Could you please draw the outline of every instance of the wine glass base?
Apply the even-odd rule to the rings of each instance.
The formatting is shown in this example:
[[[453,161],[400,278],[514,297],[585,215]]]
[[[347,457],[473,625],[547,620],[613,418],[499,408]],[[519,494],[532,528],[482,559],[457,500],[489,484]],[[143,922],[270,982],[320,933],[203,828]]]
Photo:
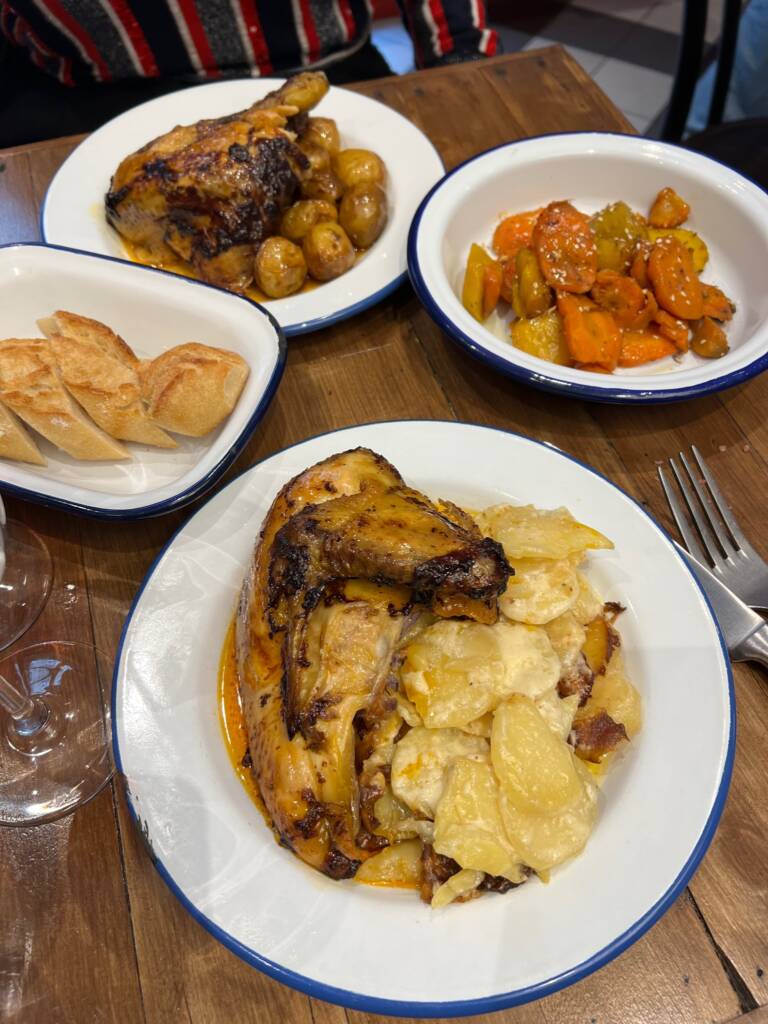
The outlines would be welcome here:
[[[10,646],[29,629],[38,617],[46,602],[50,591],[53,573],[51,558],[43,540],[34,532],[15,520],[9,520],[5,528],[5,569],[0,579],[0,651]]]
[[[44,725],[31,735],[19,730],[10,716],[0,710],[0,825],[28,826],[52,820],[70,812],[96,795],[110,779],[112,772],[110,713],[103,694],[108,691],[111,665],[108,659],[90,645],[61,641],[54,641],[32,645],[0,659],[0,674],[44,704],[49,713]]]

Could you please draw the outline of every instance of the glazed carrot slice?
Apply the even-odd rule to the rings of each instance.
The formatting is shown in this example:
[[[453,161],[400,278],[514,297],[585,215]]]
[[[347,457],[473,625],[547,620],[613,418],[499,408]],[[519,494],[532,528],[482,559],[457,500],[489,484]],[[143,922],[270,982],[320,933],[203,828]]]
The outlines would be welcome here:
[[[612,371],[616,367],[621,347],[621,332],[613,316],[608,312],[597,307],[590,300],[565,293],[560,293],[557,298],[557,308],[563,320],[563,328],[566,345],[574,362],[581,364],[594,364],[608,371]]]
[[[597,272],[598,258],[595,238],[587,217],[565,200],[549,204],[538,217],[533,234],[533,245],[536,251],[542,273],[548,284],[559,291],[579,294],[587,292],[594,284]]]
[[[731,320],[735,311],[735,305],[725,294],[721,289],[713,285],[702,283],[703,301],[704,305],[703,314],[716,320],[725,321]]]
[[[655,318],[658,311],[658,306],[653,293],[649,288],[643,292],[645,299],[644,305],[635,319],[625,325],[625,329],[632,331],[644,331]]]
[[[598,272],[590,294],[597,304],[612,313],[617,323],[623,327],[628,327],[635,321],[646,303],[646,296],[639,284],[631,277],[609,270],[603,270]]]
[[[674,316],[683,319],[699,319],[703,314],[703,293],[701,283],[695,271],[691,255],[687,248],[674,237],[668,236],[657,241],[652,248],[648,261],[648,275],[659,305]]]
[[[500,294],[501,298],[511,305],[513,302],[513,289],[516,277],[516,269],[514,260],[508,261],[505,260],[501,262],[502,270],[502,281]]]
[[[658,333],[674,343],[678,350],[685,352],[689,347],[689,325],[684,321],[674,317],[665,311],[658,309],[653,319],[658,328]]]
[[[637,248],[630,267],[630,276],[644,289],[649,287],[649,281],[647,271],[647,260],[649,253],[649,248],[646,244],[640,243]]]
[[[500,298],[503,274],[501,265],[495,262],[486,266],[484,270],[482,301],[482,313],[483,319],[486,319],[495,308]]]
[[[720,358],[730,350],[726,335],[722,327],[709,317],[703,317],[694,326],[691,347],[696,354],[705,358]]]
[[[528,211],[512,215],[502,220],[495,229],[492,241],[492,247],[497,256],[504,261],[513,261],[520,249],[531,246],[532,242],[534,226],[541,211],[541,207],[532,211]]]
[[[651,208],[649,216],[649,223],[656,228],[674,228],[685,222],[690,213],[690,207],[672,188],[664,187],[658,194]]]
[[[628,331],[623,333],[621,341],[621,349],[618,363],[620,367],[632,367],[644,364],[676,353],[677,349],[674,343],[658,334],[647,331],[635,332]]]

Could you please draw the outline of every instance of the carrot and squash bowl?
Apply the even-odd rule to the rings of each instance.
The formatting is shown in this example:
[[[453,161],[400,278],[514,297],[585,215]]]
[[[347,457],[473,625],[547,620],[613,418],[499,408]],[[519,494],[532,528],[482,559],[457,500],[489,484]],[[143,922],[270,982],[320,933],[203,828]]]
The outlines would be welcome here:
[[[551,135],[506,144],[472,158],[444,177],[423,200],[411,227],[408,250],[409,273],[417,293],[435,322],[461,345],[499,371],[551,391],[606,402],[673,401],[735,386],[768,366],[768,292],[763,283],[768,253],[768,196],[754,184],[718,162],[676,146],[630,136],[602,133]]]

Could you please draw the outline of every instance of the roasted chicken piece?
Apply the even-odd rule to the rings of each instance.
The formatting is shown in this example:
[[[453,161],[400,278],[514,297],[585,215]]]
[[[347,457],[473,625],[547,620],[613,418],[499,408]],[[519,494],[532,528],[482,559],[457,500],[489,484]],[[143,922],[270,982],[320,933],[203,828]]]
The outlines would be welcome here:
[[[307,125],[307,112],[327,93],[328,85],[324,72],[304,72],[288,80],[282,87],[242,112],[173,129],[124,159],[115,172],[105,201],[107,221],[136,248],[139,257],[160,266],[182,259],[190,264],[202,279],[240,293],[252,282],[255,253],[264,238],[277,232],[281,214],[291,204],[301,181],[308,175],[311,164],[294,139]]]
[[[469,615],[475,600],[484,611],[505,588],[511,571],[498,544],[481,536],[447,506],[442,510],[421,494],[406,487],[398,472],[382,457],[362,448],[331,457],[307,470],[284,487],[268,512],[243,588],[237,618],[237,651],[239,686],[255,777],[278,838],[308,863],[334,877],[349,877],[376,846],[361,827],[356,754],[360,731],[375,730],[377,720],[393,710],[387,695],[400,640],[420,608],[431,605],[436,595],[465,597]],[[341,580],[373,581],[346,587]],[[365,600],[366,586],[380,597]]]

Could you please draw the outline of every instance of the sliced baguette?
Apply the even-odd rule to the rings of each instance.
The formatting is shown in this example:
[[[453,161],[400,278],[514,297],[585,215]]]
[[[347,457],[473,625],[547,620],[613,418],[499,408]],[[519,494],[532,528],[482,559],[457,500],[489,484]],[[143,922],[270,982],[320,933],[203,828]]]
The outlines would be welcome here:
[[[231,414],[249,375],[249,366],[245,360],[234,352],[195,343],[188,343],[171,348],[150,362],[142,364],[140,372],[143,397],[147,404],[149,415],[164,428],[180,434],[197,437],[207,434]]]
[[[7,339],[0,342],[0,399],[23,420],[54,444],[76,459],[93,461],[102,460],[130,459],[131,455],[126,448],[111,438],[94,424],[64,389],[50,344],[46,339]]]
[[[37,321],[39,327],[46,336],[50,338],[52,334],[59,334],[96,345],[107,355],[138,371],[140,361],[127,343],[109,327],[96,320],[63,310],[58,310],[51,316]]]
[[[142,401],[139,379],[136,369],[108,355],[98,344],[90,340],[78,339],[53,332],[48,338],[64,385],[100,428],[113,437],[168,449],[177,447],[177,442],[149,418]]]
[[[46,461],[40,452],[35,442],[16,415],[0,401],[0,457],[42,466],[46,465]]]

